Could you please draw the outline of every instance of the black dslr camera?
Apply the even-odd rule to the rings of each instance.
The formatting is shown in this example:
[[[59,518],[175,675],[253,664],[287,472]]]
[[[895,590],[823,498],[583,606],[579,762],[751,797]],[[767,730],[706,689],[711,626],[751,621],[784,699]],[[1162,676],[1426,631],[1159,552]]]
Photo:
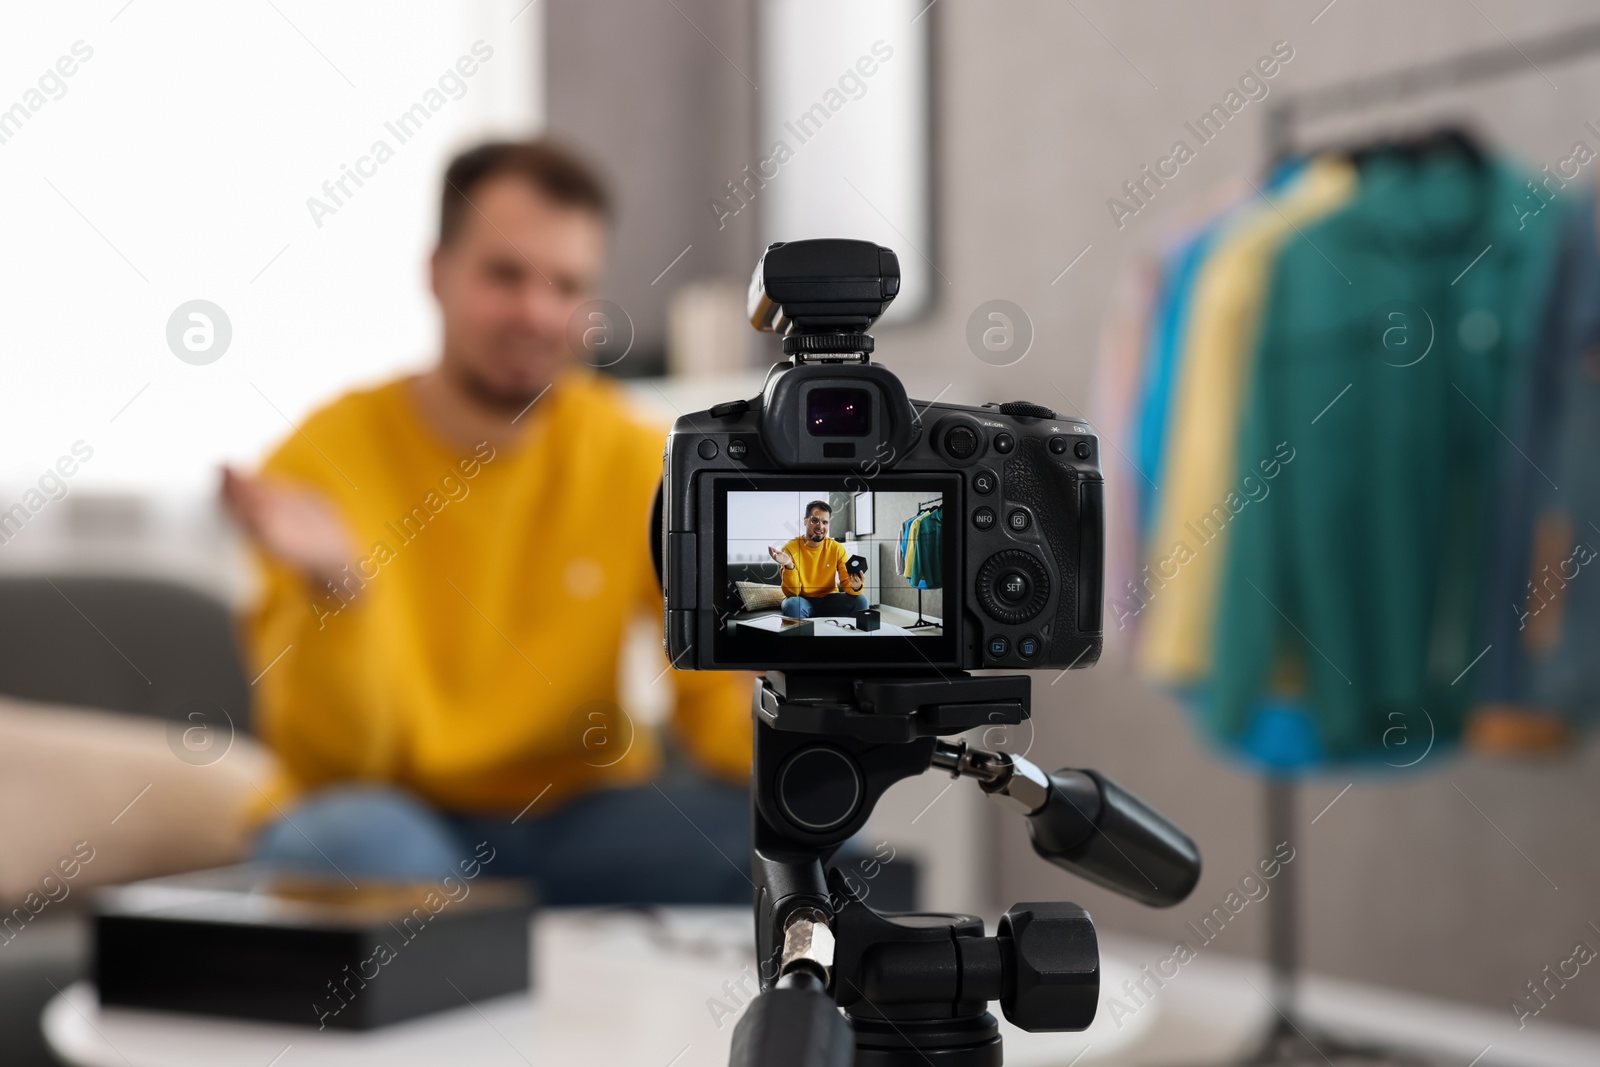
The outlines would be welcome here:
[[[899,292],[898,262],[893,251],[862,240],[814,240],[770,245],[755,269],[748,308],[756,329],[780,332],[789,362],[771,369],[760,396],[678,418],[667,443],[653,539],[665,594],[665,646],[679,669],[750,669],[765,672],[754,684],[751,866],[761,991],[736,1026],[730,1062],[736,1066],[999,1067],[1001,1037],[989,1001],[1025,1030],[1082,1030],[1094,1019],[1099,983],[1097,940],[1087,912],[1066,902],[1019,903],[1008,910],[991,937],[979,917],[957,914],[879,914],[830,862],[894,782],[934,769],[967,779],[1026,823],[1036,853],[1067,871],[1156,907],[1183,900],[1199,877],[1200,855],[1182,831],[1097,771],[1064,769],[1049,775],[1024,757],[972,747],[961,734],[1024,722],[1032,713],[1029,675],[968,674],[974,668],[1084,668],[1097,662],[1102,643],[1103,499],[1097,440],[1086,424],[1025,401],[977,407],[909,400],[898,378],[870,361],[874,340],[865,332]]]
[[[677,420],[666,446],[664,554],[666,652],[679,669],[1082,668],[1097,662],[1102,643],[1103,489],[1098,440],[1088,425],[1026,400],[973,406],[909,400],[899,379],[870,360],[874,339],[865,333],[899,292],[896,253],[866,241],[827,239],[771,244],[757,264],[750,287],[749,314],[756,329],[781,332],[790,362],[772,367],[759,397],[723,403]],[[836,561],[854,553],[879,580],[866,598],[882,612],[882,626],[869,633],[844,627],[843,617],[867,604],[851,598]],[[802,636],[854,636],[848,641],[806,641]],[[828,548],[827,541],[845,541],[846,552]]]

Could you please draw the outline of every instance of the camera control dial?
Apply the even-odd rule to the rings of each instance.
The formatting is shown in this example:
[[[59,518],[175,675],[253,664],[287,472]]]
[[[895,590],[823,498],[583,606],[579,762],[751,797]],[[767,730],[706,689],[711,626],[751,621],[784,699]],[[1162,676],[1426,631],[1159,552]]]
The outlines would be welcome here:
[[[1018,549],[1008,549],[991,556],[980,568],[977,580],[977,591],[980,604],[988,615],[1004,623],[1019,624],[1036,617],[1047,604],[1050,593],[1050,577],[1044,565],[1034,554]]]

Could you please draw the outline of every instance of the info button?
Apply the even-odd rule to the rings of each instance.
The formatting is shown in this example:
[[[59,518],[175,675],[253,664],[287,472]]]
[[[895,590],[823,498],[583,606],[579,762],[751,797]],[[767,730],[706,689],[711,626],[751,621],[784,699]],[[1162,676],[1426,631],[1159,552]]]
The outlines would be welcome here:
[[[996,512],[988,507],[980,507],[972,513],[972,522],[979,531],[986,531],[993,528],[997,520]]]

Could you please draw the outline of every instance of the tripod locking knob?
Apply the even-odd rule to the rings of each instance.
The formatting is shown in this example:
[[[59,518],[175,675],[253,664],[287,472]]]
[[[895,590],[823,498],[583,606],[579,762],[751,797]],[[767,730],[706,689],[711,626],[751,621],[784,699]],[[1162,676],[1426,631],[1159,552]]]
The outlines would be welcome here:
[[[1029,1032],[1080,1031],[1088,1027],[1095,1017],[1099,990],[1099,957],[1096,933],[1087,911],[1072,903],[1036,902],[1013,905],[1000,920],[996,935],[1007,970],[1007,988],[1000,999],[1005,1015],[1012,1023]]]

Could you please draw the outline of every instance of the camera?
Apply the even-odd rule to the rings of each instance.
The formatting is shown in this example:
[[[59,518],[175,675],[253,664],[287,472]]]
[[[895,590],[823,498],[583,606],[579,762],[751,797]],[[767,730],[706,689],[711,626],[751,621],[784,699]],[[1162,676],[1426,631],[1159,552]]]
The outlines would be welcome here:
[[[910,400],[899,378],[871,359],[875,341],[866,331],[896,297],[900,279],[896,253],[869,240],[821,239],[770,244],[759,260],[750,283],[748,309],[754,328],[781,334],[787,361],[772,367],[757,398],[732,400],[677,419],[666,442],[662,491],[657,498],[658,558],[665,597],[665,648],[679,668],[864,672],[880,669],[1083,668],[1096,663],[1102,646],[1103,490],[1099,440],[1087,422],[1029,401],[967,405]],[[857,612],[876,611],[877,627],[852,626]]]
[[[830,862],[895,782],[934,769],[974,780],[985,794],[1026,820],[1034,851],[1054,865],[1153,906],[1184,900],[1199,879],[1200,855],[1189,837],[1133,795],[1092,770],[1046,772],[1024,757],[975,747],[961,734],[1031,718],[1030,675],[968,672],[982,668],[1082,668],[1096,663],[1102,646],[1103,489],[1098,440],[1087,423],[1026,400],[973,406],[909,399],[900,380],[871,358],[876,343],[867,331],[897,295],[900,279],[895,252],[867,241],[824,239],[770,244],[755,268],[747,306],[753,327],[780,334],[787,361],[771,367],[758,397],[728,401],[677,419],[667,441],[651,542],[665,597],[665,648],[679,669],[754,669],[751,878],[762,989],[736,1026],[730,1063],[740,1067],[798,1064],[999,1065],[1002,1040],[987,1003],[998,1000],[1011,1023],[1030,1031],[1085,1029],[1094,1018],[1100,981],[1097,939],[1087,912],[1071,903],[1015,904],[991,938],[977,916],[941,913],[877,913]]]

